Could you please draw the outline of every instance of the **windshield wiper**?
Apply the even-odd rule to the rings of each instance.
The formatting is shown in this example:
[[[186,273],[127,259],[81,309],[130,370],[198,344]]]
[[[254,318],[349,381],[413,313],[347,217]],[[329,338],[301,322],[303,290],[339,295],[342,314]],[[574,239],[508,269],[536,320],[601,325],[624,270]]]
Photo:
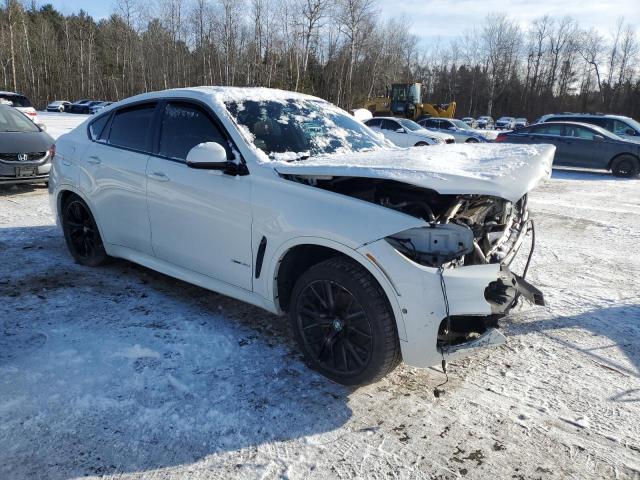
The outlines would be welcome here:
[[[273,160],[290,162],[304,160],[310,158],[310,152],[271,152],[268,157]]]

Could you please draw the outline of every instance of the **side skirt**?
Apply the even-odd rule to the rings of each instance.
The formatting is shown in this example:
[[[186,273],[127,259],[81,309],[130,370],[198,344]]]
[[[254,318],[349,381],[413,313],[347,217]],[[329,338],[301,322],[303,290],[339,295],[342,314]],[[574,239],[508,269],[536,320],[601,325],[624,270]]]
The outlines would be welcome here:
[[[157,258],[122,246],[111,244],[105,244],[105,248],[110,256],[121,258],[186,282],[236,299],[256,306],[264,309],[272,313],[278,313],[274,303],[255,293],[208,276],[176,265]]]

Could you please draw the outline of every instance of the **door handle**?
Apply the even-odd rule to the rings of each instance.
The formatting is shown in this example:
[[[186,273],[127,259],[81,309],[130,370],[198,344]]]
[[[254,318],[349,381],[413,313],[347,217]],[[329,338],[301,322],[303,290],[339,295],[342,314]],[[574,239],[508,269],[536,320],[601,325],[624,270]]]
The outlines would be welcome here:
[[[87,158],[87,162],[93,164],[99,164],[101,163],[101,159],[98,156],[92,155]]]
[[[166,182],[169,181],[169,177],[165,174],[162,172],[153,172],[149,174],[149,177],[153,178],[154,180],[162,182]]]

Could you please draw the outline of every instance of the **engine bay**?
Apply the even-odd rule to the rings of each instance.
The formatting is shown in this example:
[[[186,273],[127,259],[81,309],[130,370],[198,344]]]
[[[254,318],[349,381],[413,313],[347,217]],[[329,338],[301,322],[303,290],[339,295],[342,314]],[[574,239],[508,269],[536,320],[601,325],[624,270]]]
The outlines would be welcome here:
[[[429,227],[412,229],[389,236],[386,240],[401,253],[413,261],[424,266],[449,268],[461,266],[493,263],[510,264],[521,244],[530,224],[526,195],[514,203],[501,198],[484,195],[446,195],[427,189],[392,180],[354,177],[317,177],[285,176],[290,180],[299,182],[380,205],[424,220]]]

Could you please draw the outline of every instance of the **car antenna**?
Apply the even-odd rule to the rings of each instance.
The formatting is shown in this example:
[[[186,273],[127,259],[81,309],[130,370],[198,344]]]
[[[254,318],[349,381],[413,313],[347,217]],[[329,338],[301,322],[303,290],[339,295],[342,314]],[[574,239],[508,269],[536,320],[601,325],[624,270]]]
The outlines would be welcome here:
[[[435,397],[438,398],[446,392],[442,387],[449,382],[447,367],[447,362],[444,355],[445,349],[448,350],[451,346],[451,326],[450,311],[446,288],[446,284],[443,276],[444,269],[441,265],[438,270],[440,275],[440,280],[441,288],[445,305],[445,312],[446,316],[445,319],[447,326],[447,341],[448,345],[441,347],[442,360],[441,363],[443,372],[445,375],[445,381],[436,386],[433,392]]]

